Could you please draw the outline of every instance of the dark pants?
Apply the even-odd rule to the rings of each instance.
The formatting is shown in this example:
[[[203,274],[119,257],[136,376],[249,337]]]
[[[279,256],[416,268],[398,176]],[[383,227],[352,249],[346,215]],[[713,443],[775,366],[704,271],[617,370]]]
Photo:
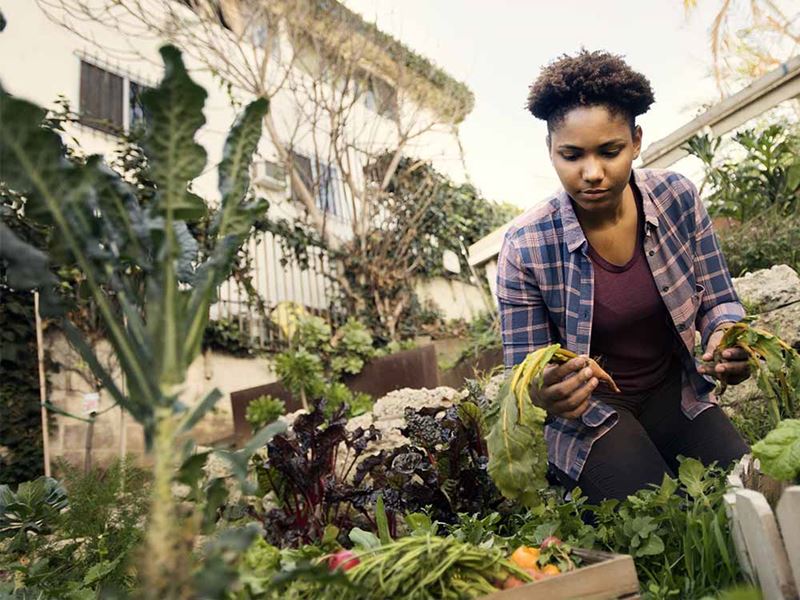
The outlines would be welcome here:
[[[678,455],[695,458],[707,465],[716,462],[719,466],[726,467],[749,451],[747,444],[721,409],[716,406],[706,409],[693,420],[686,417],[681,410],[681,369],[676,363],[665,382],[654,391],[636,396],[603,396],[602,400],[611,405],[620,415],[616,425],[593,444],[587,461],[577,482],[568,477],[564,472],[557,470],[558,479],[568,490],[578,486],[591,504],[596,504],[605,499],[623,499],[650,484],[660,484],[665,473],[674,477],[678,469]]]

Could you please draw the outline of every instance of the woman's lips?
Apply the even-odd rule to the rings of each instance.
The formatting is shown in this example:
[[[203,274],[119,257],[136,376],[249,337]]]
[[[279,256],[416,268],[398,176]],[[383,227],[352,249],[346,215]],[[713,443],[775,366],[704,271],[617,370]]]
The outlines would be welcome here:
[[[594,189],[590,190],[585,190],[581,192],[582,196],[588,199],[599,199],[605,197],[608,193],[609,190],[605,189]]]

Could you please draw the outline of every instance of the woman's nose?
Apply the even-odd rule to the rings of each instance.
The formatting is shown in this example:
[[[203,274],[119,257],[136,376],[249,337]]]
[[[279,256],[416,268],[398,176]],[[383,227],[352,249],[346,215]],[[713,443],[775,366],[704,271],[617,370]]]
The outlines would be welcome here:
[[[588,159],[583,162],[582,177],[587,183],[593,183],[602,181],[603,177],[603,171],[601,166],[597,160]]]

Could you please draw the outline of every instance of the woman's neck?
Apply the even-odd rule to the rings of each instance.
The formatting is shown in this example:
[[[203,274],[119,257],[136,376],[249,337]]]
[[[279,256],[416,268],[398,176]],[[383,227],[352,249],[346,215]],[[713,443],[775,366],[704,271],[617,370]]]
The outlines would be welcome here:
[[[584,230],[596,231],[600,231],[614,227],[625,220],[629,216],[636,213],[636,205],[634,195],[629,183],[618,198],[608,202],[608,206],[601,210],[596,210],[588,211],[573,203],[574,209],[579,222]]]

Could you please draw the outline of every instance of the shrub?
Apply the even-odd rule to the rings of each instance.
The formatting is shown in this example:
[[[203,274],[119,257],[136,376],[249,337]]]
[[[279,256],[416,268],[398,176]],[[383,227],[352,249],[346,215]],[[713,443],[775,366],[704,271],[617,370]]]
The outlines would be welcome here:
[[[720,243],[730,271],[735,276],[780,264],[787,264],[796,270],[800,270],[800,210],[785,216],[773,208],[733,228],[723,231],[719,235]]]
[[[285,403],[281,400],[269,395],[265,395],[251,401],[247,406],[246,419],[256,431],[275,421],[285,413]]]

